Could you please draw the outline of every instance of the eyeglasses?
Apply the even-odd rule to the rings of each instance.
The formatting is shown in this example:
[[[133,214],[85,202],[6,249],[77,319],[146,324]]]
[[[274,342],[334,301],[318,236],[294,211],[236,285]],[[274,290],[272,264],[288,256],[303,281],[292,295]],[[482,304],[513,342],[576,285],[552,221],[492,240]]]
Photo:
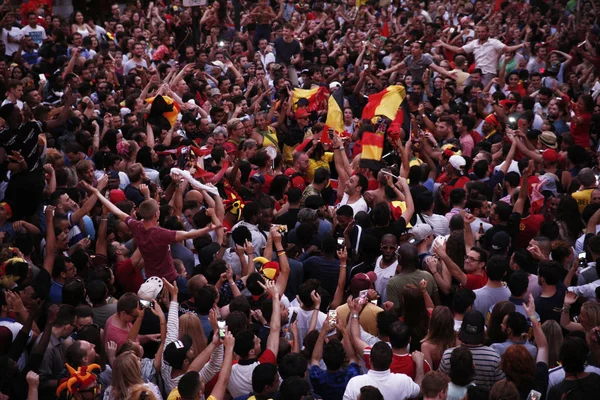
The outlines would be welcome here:
[[[473,262],[479,262],[480,260],[467,255],[465,255],[464,260],[467,261],[467,260]]]

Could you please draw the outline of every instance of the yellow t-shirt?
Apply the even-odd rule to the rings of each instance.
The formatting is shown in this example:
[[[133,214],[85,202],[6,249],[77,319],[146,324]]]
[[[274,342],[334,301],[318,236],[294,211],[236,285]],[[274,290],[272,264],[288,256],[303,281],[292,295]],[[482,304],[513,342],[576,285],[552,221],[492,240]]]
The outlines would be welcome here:
[[[377,336],[378,332],[377,323],[377,314],[384,310],[369,302],[368,303],[360,314],[359,323],[363,330],[368,333],[372,335]],[[336,309],[338,321],[344,326],[348,325],[347,324],[348,318],[350,311],[347,304],[345,304],[340,306]]]
[[[572,193],[572,197],[576,200],[578,204],[579,210],[582,213],[585,208],[585,207],[591,203],[591,196],[594,189],[586,189]]]
[[[276,131],[270,125],[269,127],[268,125],[266,133],[264,130],[259,133],[263,136],[263,140],[262,147],[265,147],[272,146],[276,148],[278,147],[278,139]]]
[[[180,396],[177,388],[176,388],[172,390],[167,399],[168,400],[180,400],[181,397]],[[213,396],[212,395],[205,399],[208,400],[218,400]]]
[[[323,156],[320,160],[315,160],[311,158],[309,160],[309,166],[307,174],[307,179],[310,183],[313,180],[315,171],[319,168],[325,168],[330,171],[329,163],[333,160],[333,152],[325,152]]]

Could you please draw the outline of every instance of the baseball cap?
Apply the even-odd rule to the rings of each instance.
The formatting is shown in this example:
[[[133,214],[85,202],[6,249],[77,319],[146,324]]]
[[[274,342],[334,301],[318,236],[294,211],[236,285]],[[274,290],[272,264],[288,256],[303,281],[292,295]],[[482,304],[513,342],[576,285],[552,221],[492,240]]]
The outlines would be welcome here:
[[[461,156],[456,155],[452,155],[449,159],[449,162],[456,171],[461,174],[464,172],[463,170],[466,164],[466,163],[465,159]]]
[[[201,266],[205,267],[209,265],[214,261],[215,257],[218,252],[220,248],[219,244],[213,242],[201,248],[198,255],[199,262]]]
[[[109,194],[109,199],[111,203],[116,204],[122,201],[126,200],[126,197],[123,190],[119,189],[112,189]]]
[[[162,291],[164,284],[161,278],[155,276],[147,279],[140,287],[138,291],[138,297],[143,300],[151,301],[156,299]]]
[[[221,95],[221,93],[219,89],[217,88],[212,88],[210,92],[211,96],[220,95]]]
[[[495,234],[492,238],[491,244],[492,250],[497,251],[506,251],[510,244],[510,237],[506,232],[500,231]]]
[[[472,310],[465,313],[458,337],[461,342],[474,345],[481,344],[484,339],[485,319],[482,313],[476,310]]]
[[[352,277],[350,282],[349,289],[351,293],[355,293],[371,288],[371,285],[376,282],[377,276],[374,271],[370,271],[366,273],[359,273]]]
[[[216,60],[218,61],[214,61],[211,63],[212,65],[217,67],[224,71],[226,70],[225,66],[223,62]]]
[[[544,131],[539,135],[538,139],[546,146],[552,149],[556,149],[557,147],[557,140],[556,136],[553,132],[549,131]]]
[[[237,153],[238,151],[238,149],[234,143],[230,142],[225,142],[223,145],[223,147],[227,153]]]
[[[163,354],[163,360],[170,366],[174,369],[181,369],[186,358],[188,352],[192,345],[192,340],[190,336],[186,334],[180,339],[176,341],[169,343],[166,347]]]
[[[338,81],[334,81],[329,84],[329,88],[330,90],[334,90],[340,88],[342,86],[341,83],[337,82]]]
[[[420,223],[413,226],[411,233],[413,236],[409,241],[410,244],[419,244],[429,236],[433,231],[432,227],[428,224],[422,224]]]
[[[253,180],[256,181],[261,184],[265,184],[265,178],[262,173],[258,172],[251,176],[250,176],[249,180]]]
[[[297,119],[304,118],[308,118],[309,116],[309,114],[307,110],[303,108],[299,109],[295,112],[295,118]]]
[[[542,152],[542,156],[543,160],[549,163],[556,163],[558,160],[558,154],[556,150],[549,148]]]

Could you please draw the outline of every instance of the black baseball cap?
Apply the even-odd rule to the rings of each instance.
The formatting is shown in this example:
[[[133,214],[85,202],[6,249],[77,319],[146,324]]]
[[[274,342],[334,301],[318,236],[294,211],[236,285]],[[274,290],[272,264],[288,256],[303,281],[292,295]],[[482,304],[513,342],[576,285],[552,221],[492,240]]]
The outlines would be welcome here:
[[[187,353],[192,346],[192,338],[188,335],[184,335],[182,338],[176,341],[169,343],[166,347],[164,351],[163,358],[166,363],[174,369],[180,370],[183,366],[183,362],[187,359]]]
[[[483,343],[485,328],[485,318],[481,312],[474,310],[472,310],[465,313],[458,337],[460,341],[466,344],[476,345]]]

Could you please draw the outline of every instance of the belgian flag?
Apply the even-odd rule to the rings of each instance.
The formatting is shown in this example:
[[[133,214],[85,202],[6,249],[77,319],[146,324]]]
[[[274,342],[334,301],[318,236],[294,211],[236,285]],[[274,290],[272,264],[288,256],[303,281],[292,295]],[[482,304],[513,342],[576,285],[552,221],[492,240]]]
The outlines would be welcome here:
[[[361,167],[376,169],[380,168],[380,162],[383,150],[385,134],[388,129],[388,121],[391,121],[388,134],[392,135],[392,137],[399,137],[399,132],[402,127],[406,136],[410,134],[410,115],[406,99],[406,93],[404,87],[399,85],[389,86],[389,87],[378,93],[369,96],[368,102],[363,110],[362,119],[371,120],[379,119],[377,126],[376,132],[364,132],[362,140],[363,148],[361,158]]]
[[[294,111],[297,107],[297,104],[300,99],[307,99],[308,105],[306,108],[309,113],[311,112],[320,110],[328,92],[328,88],[322,86],[312,89],[303,89],[297,88],[293,90],[292,95],[293,107]]]
[[[344,92],[343,87],[339,87],[329,96],[328,103],[327,118],[321,136],[321,142],[325,144],[332,144],[328,134],[329,129],[332,129],[336,134],[341,136],[344,131],[344,120],[343,116]]]

